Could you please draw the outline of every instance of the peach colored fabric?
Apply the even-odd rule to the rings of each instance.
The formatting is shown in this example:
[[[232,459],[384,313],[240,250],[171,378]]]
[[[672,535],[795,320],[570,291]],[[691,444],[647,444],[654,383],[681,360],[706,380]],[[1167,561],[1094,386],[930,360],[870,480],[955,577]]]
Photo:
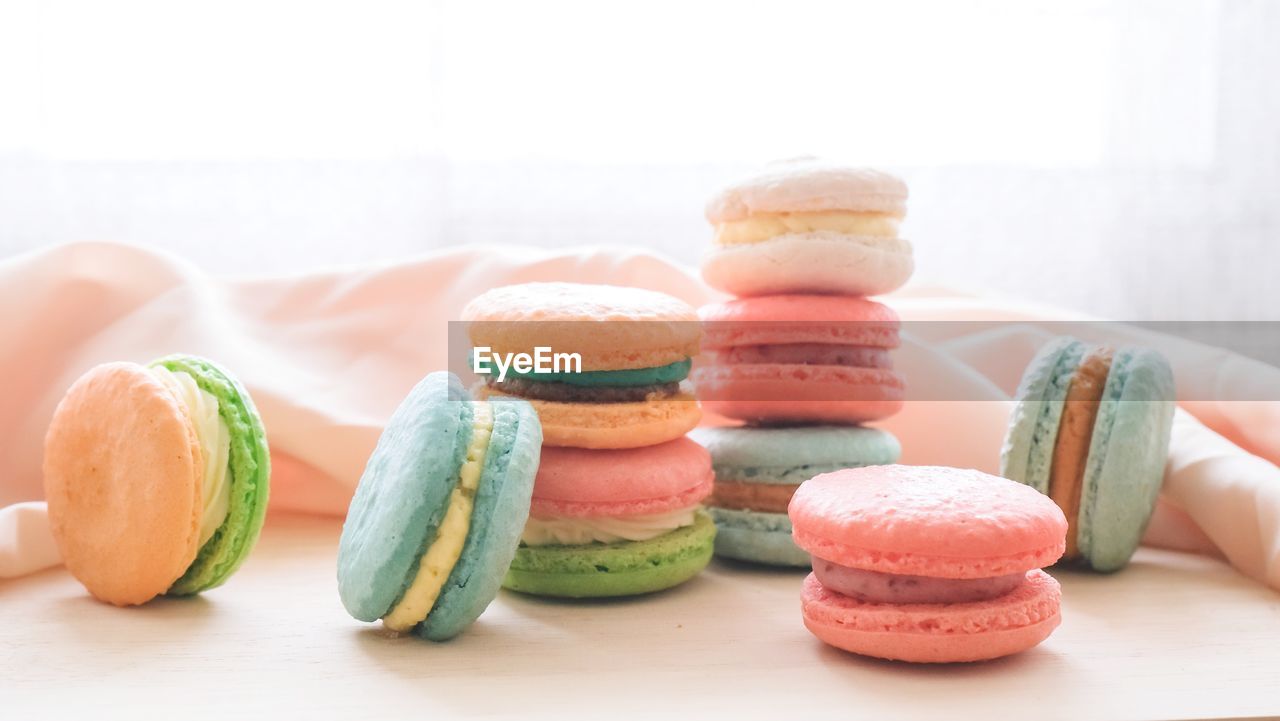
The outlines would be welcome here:
[[[724,299],[704,286],[694,272],[647,253],[618,248],[583,248],[561,251],[485,247],[446,250],[407,262],[266,278],[228,279],[208,276],[187,262],[159,252],[100,243],[58,247],[0,260],[0,479],[0,578],[21,575],[58,563],[41,500],[41,446],[56,402],[75,379],[94,364],[114,360],[142,362],[176,351],[208,355],[230,367],[250,389],[266,424],[273,450],[272,510],[341,515],[384,421],[413,384],[429,371],[447,367],[448,324],[471,298],[497,285],[536,281],[574,280],[636,286],[667,292],[694,305]],[[969,296],[938,288],[909,287],[887,299],[905,321],[951,319],[1004,321],[981,332],[966,324],[911,326],[894,361],[916,398],[942,398],[931,390],[963,388],[964,401],[916,400],[883,424],[903,441],[903,463],[965,466],[995,472],[1011,394],[1026,363],[1050,332],[1033,324],[1045,318],[1088,319],[1048,308]],[[1185,402],[1196,418],[1179,416],[1164,498],[1146,538],[1155,545],[1223,555],[1242,571],[1280,589],[1280,520],[1275,514],[1280,477],[1280,402]],[[1187,398],[1227,397],[1210,390],[1232,388],[1235,397],[1267,397],[1247,390],[1280,386],[1280,370],[1220,350],[1119,328],[1116,336],[1164,349],[1172,342],[1183,346],[1173,359],[1181,393]]]

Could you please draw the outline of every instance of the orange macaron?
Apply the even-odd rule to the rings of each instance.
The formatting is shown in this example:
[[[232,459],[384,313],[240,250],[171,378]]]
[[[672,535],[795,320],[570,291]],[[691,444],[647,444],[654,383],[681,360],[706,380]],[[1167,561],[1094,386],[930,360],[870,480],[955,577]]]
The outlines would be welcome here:
[[[239,567],[257,540],[267,505],[270,464],[264,429],[247,392],[228,372],[208,360],[191,356],[168,356],[146,366],[122,362],[102,364],[88,371],[71,386],[55,411],[45,438],[43,473],[51,529],[66,568],[98,599],[117,605],[141,604],[161,594],[191,595],[220,585]]]
[[[492,289],[473,300],[462,313],[472,345],[473,369],[480,370],[483,383],[476,393],[479,398],[510,396],[530,401],[542,422],[545,445],[598,449],[636,448],[674,440],[694,428],[702,417],[694,397],[680,386],[700,348],[701,328],[695,309],[670,295],[636,288],[572,283],[532,283]],[[518,358],[547,360],[547,367],[520,366]]]

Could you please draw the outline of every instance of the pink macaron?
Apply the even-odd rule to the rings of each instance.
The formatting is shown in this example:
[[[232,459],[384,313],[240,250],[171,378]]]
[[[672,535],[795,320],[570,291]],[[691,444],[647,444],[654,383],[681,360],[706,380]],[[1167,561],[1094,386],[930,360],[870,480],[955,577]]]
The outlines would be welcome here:
[[[704,348],[707,352],[691,375],[705,408],[727,417],[755,423],[857,423],[885,418],[901,409],[904,393],[904,379],[893,370],[889,350],[899,345],[899,318],[890,307],[864,298],[828,295],[780,295],[738,299],[701,308],[699,314],[704,323]]]
[[[545,446],[533,489],[530,514],[520,539],[520,544],[503,585],[519,592],[555,597],[596,598],[636,595],[669,589],[693,578],[709,563],[714,549],[715,525],[700,503],[712,490],[714,476],[708,450],[684,437],[664,443],[629,449],[589,449]]]
[[[531,510],[534,517],[624,517],[662,513],[697,505],[711,493],[714,477],[708,452],[698,443],[684,437],[661,444],[634,449],[612,450],[596,450],[561,447],[545,447],[535,482]]]
[[[788,507],[795,543],[812,555],[813,571],[805,580],[802,593],[803,623],[816,637],[835,647],[867,656],[921,663],[967,662],[991,659],[1023,651],[1041,643],[1060,624],[1060,590],[1057,581],[1040,569],[1057,561],[1065,551],[1066,518],[1050,499],[1021,484],[974,470],[892,465],[842,470],[817,476],[799,487]]]

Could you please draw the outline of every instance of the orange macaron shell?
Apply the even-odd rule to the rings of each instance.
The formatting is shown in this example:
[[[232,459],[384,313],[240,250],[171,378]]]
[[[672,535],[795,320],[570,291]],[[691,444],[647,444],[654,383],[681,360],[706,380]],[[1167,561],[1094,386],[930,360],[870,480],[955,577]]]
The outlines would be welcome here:
[[[944,663],[982,661],[1002,657],[1028,649],[1044,641],[1061,622],[1060,604],[1061,592],[1057,581],[1042,571],[1029,571],[1026,580],[1014,591],[992,600],[953,604],[887,604],[866,602],[827,590],[812,573],[805,579],[801,597],[802,618],[806,628],[823,642],[846,651],[874,657],[920,663]]]
[[[701,409],[691,394],[681,392],[676,395],[637,402],[609,403],[577,403],[526,399],[538,414],[542,426],[544,446],[595,449],[626,449],[654,445],[679,438],[697,426],[701,419]],[[473,392],[478,400],[513,396],[479,384]]]
[[[553,352],[578,353],[583,371],[622,370],[659,367],[691,358],[698,352],[702,332],[695,310],[685,303],[664,293],[629,287],[567,283],[531,283],[491,289],[469,303],[461,313],[473,347],[489,347],[494,354],[531,353],[538,347],[549,347]]]
[[[199,549],[203,461],[194,427],[179,399],[143,366],[131,363],[108,363],[92,369],[73,384],[56,409],[45,439],[43,475],[51,529],[66,568],[98,599],[120,606],[141,604],[165,592],[193,562]]]
[[[577,448],[544,448],[533,490],[532,515],[539,517],[610,517],[662,513],[695,505],[711,494],[714,480],[710,456],[703,446],[687,438],[680,438],[657,445],[625,450],[592,450]]]

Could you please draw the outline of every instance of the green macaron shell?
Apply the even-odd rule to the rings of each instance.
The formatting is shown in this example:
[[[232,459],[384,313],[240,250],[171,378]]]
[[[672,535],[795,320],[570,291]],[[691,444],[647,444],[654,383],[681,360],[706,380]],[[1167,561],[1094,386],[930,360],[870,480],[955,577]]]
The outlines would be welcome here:
[[[824,426],[806,426],[793,428],[720,427],[696,429],[689,434],[691,438],[707,448],[712,457],[714,472],[718,480],[768,484],[797,485],[817,475],[846,468],[897,463],[901,453],[900,442],[891,434],[882,430],[864,427]]]
[[[1167,361],[1157,353],[1145,349],[1121,348],[1114,355],[1091,437],[1082,490],[1077,540],[1081,557],[1096,571],[1115,571],[1125,566],[1137,548],[1153,511],[1162,482],[1169,446],[1174,409],[1174,379]]]
[[[1029,485],[1042,493],[1048,494],[1053,453],[1070,383],[1086,349],[1084,344],[1074,338],[1062,337],[1048,342],[1033,359],[1024,374],[1016,394],[1017,401],[1012,411],[1009,428],[1001,452],[1001,476]]]
[[[428,539],[434,539],[448,507],[471,438],[474,410],[455,375],[439,372],[428,375],[414,387],[391,416],[368,461],[350,505],[339,543],[337,573],[339,596],[349,613],[361,621],[375,621],[391,610],[414,579]]]
[[[713,552],[716,528],[708,514],[699,511],[693,524],[646,541],[566,546],[520,546],[503,583],[504,588],[536,595],[581,598],[628,596],[659,591],[681,584],[699,573],[709,562]]]
[[[438,642],[458,635],[475,621],[497,594],[505,572],[510,565],[529,514],[531,494],[540,458],[542,431],[536,412],[527,402],[511,399],[492,401],[494,422],[476,494],[467,537],[459,558],[425,621],[416,627],[415,633]]]
[[[172,355],[154,361],[149,365],[188,374],[195,380],[197,387],[217,398],[219,415],[229,431],[229,470],[230,500],[225,520],[198,552],[195,560],[166,593],[174,595],[191,595],[220,586],[237,570],[252,550],[260,534],[268,505],[270,470],[270,454],[262,421],[248,393],[230,373],[208,359],[186,355]]]
[[[809,554],[796,546],[792,538],[792,526],[787,514],[771,513],[709,507],[708,512],[716,523],[715,554],[719,557],[770,565],[806,568],[812,564]]]
[[[680,382],[687,378],[692,364],[691,359],[685,359],[664,366],[634,369],[587,371],[579,373],[565,372],[531,373],[519,373],[513,368],[507,370],[507,377],[519,378],[539,382],[551,382],[583,387],[632,386],[641,386]]]

